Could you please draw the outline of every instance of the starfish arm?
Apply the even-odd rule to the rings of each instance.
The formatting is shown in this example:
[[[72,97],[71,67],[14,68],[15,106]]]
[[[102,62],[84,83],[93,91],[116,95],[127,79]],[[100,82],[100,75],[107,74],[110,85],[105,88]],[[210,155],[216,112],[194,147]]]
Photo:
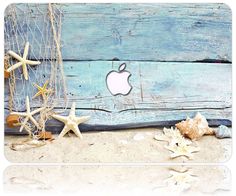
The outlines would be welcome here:
[[[29,42],[26,42],[23,55],[23,59],[26,59],[28,54],[29,46]]]
[[[76,123],[78,124],[83,123],[89,120],[90,116],[83,116],[81,117],[76,117]]]
[[[74,126],[72,131],[76,134],[76,136],[80,137],[78,138],[81,139],[83,138],[78,126]]]
[[[30,97],[26,96],[26,107],[27,113],[30,113],[30,109],[29,98]]]
[[[45,91],[49,82],[48,80],[44,83],[43,88]]]
[[[69,130],[67,126],[65,125],[63,129],[59,135],[58,137],[60,138],[64,136]]]
[[[44,90],[43,89],[43,88],[36,84],[36,83],[32,84],[40,91]]]
[[[164,141],[169,142],[170,139],[165,135],[156,135],[155,134],[154,139],[160,141]]]
[[[8,51],[9,56],[10,55],[19,61],[23,61],[23,58],[19,56],[19,55],[14,52],[10,50],[11,51]]]
[[[39,61],[25,60],[26,64],[31,65],[38,65],[42,63]]]
[[[22,64],[23,73],[25,80],[28,80],[28,72],[26,64]]]
[[[22,62],[19,62],[15,64],[8,68],[7,71],[10,72],[14,70],[22,65]]]
[[[30,119],[33,124],[38,128],[39,128],[39,124],[37,122],[33,117],[34,116],[29,116]]]
[[[170,156],[171,158],[175,158],[180,156],[184,156],[183,155],[177,152],[173,152]]]
[[[22,131],[26,124],[29,119],[30,118],[26,117],[21,125],[19,132],[23,132]]]
[[[41,95],[42,93],[40,91],[38,92],[32,97],[33,99]]]
[[[26,115],[27,117],[27,113],[23,112],[11,112],[12,115],[16,115],[25,117]]]
[[[183,153],[182,156],[184,156],[190,159],[193,159],[193,154],[190,152],[185,152],[187,153]]]
[[[46,108],[44,107],[40,107],[42,108],[39,108],[31,112],[31,114],[32,116],[37,113],[38,113],[44,109]]]
[[[52,115],[52,117],[64,123],[68,122],[67,121],[67,117],[65,116],[56,115]]]
[[[69,115],[72,116],[70,115],[75,116],[75,102],[73,102],[71,108]]]
[[[164,146],[165,148],[173,152],[176,150],[171,146]]]

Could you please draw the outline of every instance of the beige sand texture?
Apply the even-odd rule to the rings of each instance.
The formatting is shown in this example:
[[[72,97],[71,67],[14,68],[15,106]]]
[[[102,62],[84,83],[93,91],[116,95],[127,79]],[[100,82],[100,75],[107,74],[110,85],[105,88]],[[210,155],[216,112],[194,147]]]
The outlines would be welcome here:
[[[149,163],[176,162],[197,163],[201,162],[208,163],[215,163],[227,161],[231,155],[231,139],[218,139],[214,136],[204,136],[193,144],[200,147],[200,151],[193,154],[193,159],[191,160],[183,156],[172,159],[170,157],[171,152],[163,147],[168,144],[163,141],[158,141],[152,138],[163,129],[157,129],[151,128],[149,129],[141,129],[121,131],[103,132],[97,132],[83,133],[83,140],[80,140],[73,135],[58,139],[56,134],[54,135],[55,139],[43,146],[24,151],[14,151],[9,148],[12,143],[25,140],[27,136],[5,136],[5,156],[10,162],[19,163],[25,162],[30,163],[45,163],[49,162],[62,163],[70,162],[83,163]]]
[[[152,166],[113,166],[109,165],[103,166],[81,166],[76,165],[72,166],[9,166],[4,172],[3,180],[4,182],[4,193],[22,193],[26,194],[39,193],[58,193],[71,194],[80,193],[83,195],[133,195],[202,195],[230,195],[231,185],[231,177],[230,172],[225,166]],[[173,180],[171,172],[175,171],[184,177],[179,179],[175,178]]]

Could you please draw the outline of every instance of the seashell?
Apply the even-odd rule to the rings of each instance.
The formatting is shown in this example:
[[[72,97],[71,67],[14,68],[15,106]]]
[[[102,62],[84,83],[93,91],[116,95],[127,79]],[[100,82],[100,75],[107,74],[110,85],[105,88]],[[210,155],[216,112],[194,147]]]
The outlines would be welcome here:
[[[227,127],[228,126],[220,125],[215,131],[215,133],[216,137],[221,139],[224,138],[231,138],[232,136],[232,130]]]
[[[53,137],[51,132],[45,131],[41,131],[37,134],[39,135],[36,135],[37,139],[40,140],[51,140]]]
[[[7,116],[6,121],[8,127],[14,127],[18,125],[19,125],[20,121],[19,120],[19,116],[14,114],[11,114]]]
[[[185,121],[182,121],[176,124],[175,126],[180,130],[181,134],[191,139],[192,140],[197,140],[202,137],[202,136],[206,134],[210,135],[214,134],[214,129],[210,128],[208,125],[208,123],[205,117],[199,113],[197,113],[195,117],[192,119],[188,117],[187,118]]]
[[[14,143],[10,144],[10,149],[16,151],[23,151],[38,147],[40,147],[46,144],[45,141],[36,140],[32,139],[34,140],[29,139],[31,140],[26,139],[28,140],[26,140],[18,143]]]
[[[144,135],[140,133],[138,133],[132,138],[136,141],[139,141],[145,139]]]
[[[10,76],[10,72],[9,72],[5,70],[4,71],[4,78],[9,78]]]

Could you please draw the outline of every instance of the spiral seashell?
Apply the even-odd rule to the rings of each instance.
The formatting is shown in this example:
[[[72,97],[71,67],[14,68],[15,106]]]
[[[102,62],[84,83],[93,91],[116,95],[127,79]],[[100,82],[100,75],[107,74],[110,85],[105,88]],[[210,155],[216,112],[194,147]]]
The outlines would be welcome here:
[[[195,117],[192,119],[188,117],[187,118],[186,120],[180,122],[175,125],[180,131],[180,132],[182,135],[187,137],[191,139],[192,140],[197,140],[202,137],[202,136],[206,134],[210,135],[214,134],[214,130],[208,126],[208,122],[207,122],[206,118],[199,113],[197,113]]]

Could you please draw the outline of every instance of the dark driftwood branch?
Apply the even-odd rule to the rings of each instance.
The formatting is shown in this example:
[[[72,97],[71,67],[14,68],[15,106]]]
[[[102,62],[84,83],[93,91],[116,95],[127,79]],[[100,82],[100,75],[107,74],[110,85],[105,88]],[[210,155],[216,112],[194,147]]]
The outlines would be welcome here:
[[[182,120],[173,120],[171,121],[158,121],[154,122],[136,123],[123,124],[115,125],[101,125],[81,124],[79,127],[82,133],[83,132],[87,132],[106,131],[110,131],[125,130],[139,128],[158,128],[174,126],[177,123],[181,121]],[[59,122],[54,120],[49,120],[46,126],[46,130],[56,134],[60,133],[63,127],[63,124]],[[230,127],[232,126],[232,122],[230,120],[224,119],[208,119],[209,126],[216,127],[222,125],[224,125]],[[5,134],[8,135],[23,135],[28,134],[25,132],[20,132],[18,131],[19,127],[15,128],[8,128],[5,124]]]

